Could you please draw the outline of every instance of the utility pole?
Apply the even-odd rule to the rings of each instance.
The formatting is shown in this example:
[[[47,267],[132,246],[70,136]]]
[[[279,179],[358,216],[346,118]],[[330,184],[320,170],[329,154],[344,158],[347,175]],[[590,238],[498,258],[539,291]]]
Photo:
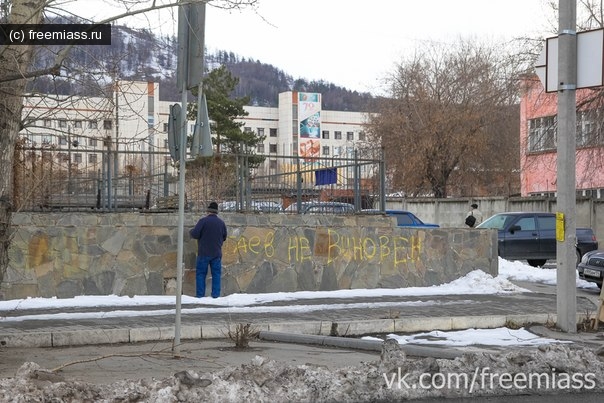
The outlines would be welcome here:
[[[184,265],[184,224],[186,159],[187,137],[187,100],[188,90],[198,87],[201,93],[203,71],[205,16],[205,2],[187,4],[182,0],[179,9],[178,41],[179,41],[177,75],[177,86],[181,92],[181,105],[180,122],[177,122],[178,128],[175,135],[180,138],[178,152],[179,175],[178,194],[179,198],[177,265],[176,309],[175,322],[175,331],[172,349],[175,355],[179,354],[180,349],[182,284]],[[207,147],[207,143],[201,145]],[[211,152],[211,143],[209,148]]]
[[[558,133],[557,156],[557,212],[559,220],[557,227],[557,322],[559,329],[569,333],[576,333],[577,318],[576,285],[576,255],[575,251],[576,237],[576,176],[575,172],[576,130],[577,50],[576,15],[576,0],[559,0],[558,75]]]

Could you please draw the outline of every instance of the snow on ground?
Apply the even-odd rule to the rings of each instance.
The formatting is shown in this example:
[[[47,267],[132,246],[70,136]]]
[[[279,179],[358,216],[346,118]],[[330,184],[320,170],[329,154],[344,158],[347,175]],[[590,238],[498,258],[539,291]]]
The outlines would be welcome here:
[[[388,334],[386,338],[395,340],[400,344],[412,344],[461,347],[475,345],[490,346],[531,346],[556,343],[571,343],[568,341],[562,341],[544,337],[540,337],[522,328],[518,329],[511,329],[504,327],[490,329],[470,329],[455,331],[439,331],[439,330],[409,335],[404,335]],[[383,340],[375,337],[365,337],[362,339],[371,340]]]
[[[523,281],[547,284],[548,285],[556,285],[556,270],[554,269],[532,267],[521,261],[509,261],[499,258],[499,274],[497,278],[504,278],[508,280]],[[578,288],[591,289],[598,289],[597,284],[580,279],[577,274],[576,279],[576,284]]]
[[[182,305],[201,303],[218,307],[236,307],[255,306],[280,301],[331,298],[335,299],[361,297],[392,296],[421,296],[444,295],[484,294],[527,292],[528,291],[513,284],[510,280],[542,283],[552,285],[556,284],[556,271],[551,269],[534,268],[520,261],[509,261],[499,258],[499,275],[494,277],[479,270],[474,271],[461,278],[446,284],[428,287],[415,287],[392,289],[353,289],[330,291],[309,291],[256,294],[233,294],[215,299],[208,297],[201,299],[189,296],[182,296]],[[34,298],[0,301],[0,312],[31,309],[45,309],[83,307],[122,307],[175,305],[175,297],[162,295],[133,296],[135,297],[110,295],[111,296],[77,296],[73,298]],[[595,284],[577,278],[577,286],[581,288],[598,288]],[[140,311],[124,311],[121,316],[140,315]],[[280,309],[286,309],[285,305]]]
[[[523,329],[471,329],[453,332],[437,331],[404,336],[389,335],[378,361],[332,370],[310,364],[289,365],[258,356],[251,363],[202,374],[184,370],[169,378],[137,381],[125,380],[106,385],[94,385],[66,379],[33,363],[24,363],[14,378],[0,379],[0,402],[25,401],[86,401],[205,402],[268,401],[272,402],[299,401],[388,401],[423,398],[441,398],[576,392],[604,392],[604,361],[592,350],[556,340],[538,337]],[[345,298],[390,295],[410,296],[528,292],[513,284],[509,280],[556,284],[556,270],[533,268],[521,262],[510,262],[499,259],[499,275],[495,278],[480,271],[475,271],[453,282],[438,286],[419,288],[282,293],[249,295],[237,294],[216,299],[183,297],[183,304],[205,304],[205,309],[240,308],[260,308],[268,302],[320,298]],[[107,307],[124,308],[140,305],[175,305],[174,297],[164,296],[83,296],[69,299],[33,298],[0,302],[0,323],[8,318],[2,318],[2,311],[15,310],[75,307]],[[398,345],[429,343],[439,345],[465,346],[474,344],[508,346],[497,353],[469,352],[453,360],[429,358],[408,359]],[[594,288],[593,284],[577,279],[577,287]],[[118,315],[142,314],[124,309],[117,309]],[[287,307],[270,307],[281,310]]]

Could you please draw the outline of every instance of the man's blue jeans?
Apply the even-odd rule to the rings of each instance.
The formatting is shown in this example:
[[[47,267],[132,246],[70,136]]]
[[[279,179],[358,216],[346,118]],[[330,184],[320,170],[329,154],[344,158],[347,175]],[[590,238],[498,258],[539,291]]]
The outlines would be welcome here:
[[[205,296],[206,284],[206,279],[208,271],[208,266],[210,267],[212,280],[211,281],[212,288],[211,295],[214,299],[220,297],[221,281],[221,257],[213,257],[215,258],[207,257],[197,256],[196,263],[196,297],[200,298]]]

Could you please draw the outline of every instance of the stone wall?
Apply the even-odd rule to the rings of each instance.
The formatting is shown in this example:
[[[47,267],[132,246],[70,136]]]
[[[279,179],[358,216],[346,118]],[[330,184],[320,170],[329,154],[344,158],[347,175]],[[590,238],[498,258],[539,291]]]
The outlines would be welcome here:
[[[451,281],[477,268],[496,276],[498,265],[496,235],[494,231],[457,228],[413,229],[395,227],[393,218],[378,216],[314,216],[279,214],[251,214],[223,213],[222,217],[228,226],[229,236],[224,246],[222,294],[363,288],[391,288],[434,285]],[[0,297],[6,299],[30,297],[71,297],[79,295],[150,295],[175,294],[178,227],[178,213],[134,213],[18,213],[13,215],[13,238],[9,253],[10,263],[0,288]],[[186,214],[184,253],[185,264],[183,293],[194,296],[194,274],[196,241],[189,238],[188,231],[200,216]]]

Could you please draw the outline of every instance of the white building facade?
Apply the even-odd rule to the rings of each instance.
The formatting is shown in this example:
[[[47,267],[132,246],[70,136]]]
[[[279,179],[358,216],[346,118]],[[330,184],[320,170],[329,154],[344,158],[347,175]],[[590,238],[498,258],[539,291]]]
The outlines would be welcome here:
[[[171,102],[159,100],[159,83],[118,81],[111,89],[107,97],[87,97],[36,95],[26,97],[23,113],[24,127],[21,134],[25,147],[40,151],[51,150],[59,155],[57,163],[80,172],[89,172],[92,176],[104,170],[104,166],[116,176],[131,174],[163,175],[166,171],[175,174],[168,147],[168,124]],[[252,131],[266,139],[256,147],[256,154],[267,156],[264,165],[258,168],[259,174],[278,173],[284,169],[276,158],[282,156],[299,156],[305,159],[332,158],[351,158],[356,145],[365,140],[364,127],[367,115],[363,113],[321,110],[321,94],[290,92],[279,94],[279,104],[277,108],[249,106],[244,107],[249,115],[240,119],[245,130]],[[187,124],[188,135],[193,135],[194,121]]]

